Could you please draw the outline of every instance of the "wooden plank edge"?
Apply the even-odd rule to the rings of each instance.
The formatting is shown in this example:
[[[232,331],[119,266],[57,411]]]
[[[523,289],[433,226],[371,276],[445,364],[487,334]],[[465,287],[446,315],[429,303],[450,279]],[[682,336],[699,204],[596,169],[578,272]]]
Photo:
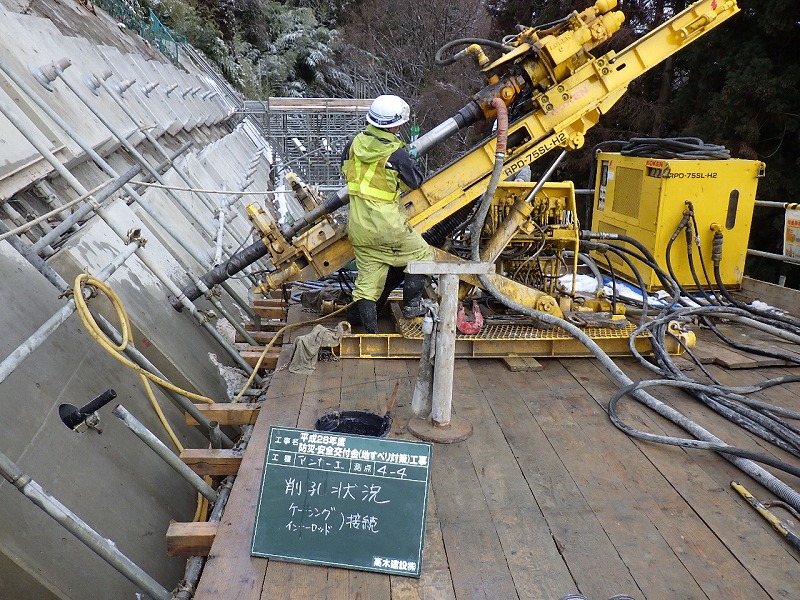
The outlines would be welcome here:
[[[167,556],[174,557],[208,556],[219,526],[218,522],[194,522],[188,523],[176,522],[169,525],[166,535]]]

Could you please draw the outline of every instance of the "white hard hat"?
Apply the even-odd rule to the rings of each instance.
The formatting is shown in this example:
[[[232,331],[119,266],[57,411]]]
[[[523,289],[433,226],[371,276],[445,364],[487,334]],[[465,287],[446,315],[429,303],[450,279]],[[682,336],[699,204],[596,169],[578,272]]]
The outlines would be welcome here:
[[[401,125],[409,120],[410,116],[410,107],[403,99],[395,95],[381,95],[374,100],[370,108],[366,118],[367,122],[374,126],[382,129],[386,129]]]

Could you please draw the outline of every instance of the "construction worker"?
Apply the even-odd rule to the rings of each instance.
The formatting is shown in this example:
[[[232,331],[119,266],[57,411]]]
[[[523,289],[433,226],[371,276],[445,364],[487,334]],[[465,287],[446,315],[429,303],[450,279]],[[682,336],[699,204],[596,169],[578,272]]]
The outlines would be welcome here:
[[[377,333],[377,303],[383,294],[389,269],[399,271],[412,261],[428,260],[432,259],[432,250],[419,233],[409,225],[405,210],[399,199],[401,192],[418,188],[423,180],[423,174],[405,149],[405,145],[397,135],[401,125],[410,119],[410,107],[404,100],[394,95],[381,95],[374,100],[367,115],[368,126],[353,138],[344,149],[342,170],[346,179],[349,198],[348,237],[353,247],[358,273],[353,294],[361,321],[367,333]],[[403,291],[403,315],[407,318],[422,316],[426,310],[420,304],[426,276],[405,274]]]

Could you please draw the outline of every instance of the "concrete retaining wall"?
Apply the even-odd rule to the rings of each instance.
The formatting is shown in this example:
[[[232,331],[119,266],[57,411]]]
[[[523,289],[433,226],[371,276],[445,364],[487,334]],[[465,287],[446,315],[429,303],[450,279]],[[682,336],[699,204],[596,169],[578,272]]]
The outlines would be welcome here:
[[[227,196],[147,188],[138,190],[148,208],[120,193],[103,205],[118,230],[139,229],[148,241],[140,252],[179,288],[205,272],[215,256],[216,207],[243,190],[266,190],[270,179],[266,144],[257,128],[246,122],[232,125],[233,107],[210,79],[191,63],[175,66],[98,9],[95,16],[77,2],[40,2],[33,8],[7,0],[0,2],[0,60],[120,174],[136,163],[112,129],[121,135],[154,166],[164,160],[163,154],[143,134],[144,128],[170,153],[189,141],[193,147],[174,163],[196,188],[231,191]],[[0,451],[170,591],[182,577],[185,561],[166,557],[164,535],[171,520],[191,520],[197,494],[109,413],[114,404],[100,411],[102,432],[73,433],[60,422],[58,408],[63,402],[81,406],[110,387],[116,390],[120,402],[168,445],[172,446],[147,399],[139,377],[103,351],[74,314],[0,382]],[[1,478],[0,482],[0,597],[18,600],[109,598],[134,598],[139,590]],[[136,347],[176,384],[224,402],[228,391],[216,365],[234,366],[228,352],[185,312],[177,313],[168,302],[169,290],[138,256],[131,257],[108,281],[122,300],[132,322]],[[0,362],[5,360],[68,300],[5,240],[0,243]],[[4,115],[0,117],[0,203],[40,213],[50,210],[43,189],[61,204],[79,195]],[[87,190],[109,178],[67,133],[7,76],[0,73],[0,106],[24,123]],[[48,265],[70,284],[82,270],[96,274],[127,246],[108,224],[94,215],[44,253]],[[244,208],[249,198],[238,197],[227,215],[226,256],[252,237]],[[164,393],[156,392],[166,415],[185,447],[204,447],[208,440],[198,431],[183,424],[183,414]],[[35,74],[66,58],[63,78],[42,86]],[[55,218],[21,237],[29,245],[60,221]],[[120,97],[133,119],[109,96],[116,87],[135,80]],[[186,188],[187,182],[172,169],[163,174],[165,184]],[[251,281],[231,280],[235,293],[247,301]],[[108,302],[98,298],[89,303],[115,323]],[[92,78],[112,72],[106,83],[113,90],[92,89]],[[238,317],[243,313],[230,297],[223,295],[222,303]],[[0,215],[8,227],[16,226],[3,211]],[[186,241],[192,253],[175,241],[178,236]],[[199,301],[199,310],[212,308],[204,299]]]

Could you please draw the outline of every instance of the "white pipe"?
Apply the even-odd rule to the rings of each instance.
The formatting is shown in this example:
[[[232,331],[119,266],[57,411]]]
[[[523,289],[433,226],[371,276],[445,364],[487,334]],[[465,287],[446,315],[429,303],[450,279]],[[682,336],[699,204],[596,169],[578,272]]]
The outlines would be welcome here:
[[[218,226],[216,240],[216,251],[214,261],[214,266],[221,264],[223,257],[223,246],[225,227],[225,209],[221,207],[218,210]]]

